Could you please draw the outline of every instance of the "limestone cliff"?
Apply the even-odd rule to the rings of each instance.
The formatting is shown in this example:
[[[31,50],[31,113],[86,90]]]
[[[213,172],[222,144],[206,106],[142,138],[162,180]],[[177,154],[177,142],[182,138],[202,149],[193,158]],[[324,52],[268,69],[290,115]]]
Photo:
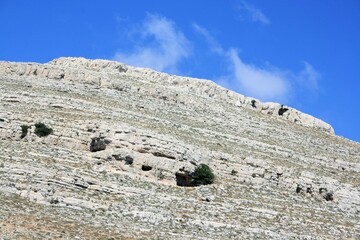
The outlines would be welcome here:
[[[176,76],[104,60],[89,60],[81,58],[58,58],[46,64],[28,63],[0,62],[0,237],[5,238],[27,238],[136,239],[252,239],[256,238],[293,239],[358,239],[360,231],[359,217],[360,211],[360,145],[335,135],[329,124],[290,107],[274,103],[263,103],[256,99],[238,94],[221,87],[210,81]],[[215,184],[197,187],[185,187],[188,175],[201,163],[209,164],[216,176]],[[43,122],[54,130],[49,136],[37,136],[35,123]]]

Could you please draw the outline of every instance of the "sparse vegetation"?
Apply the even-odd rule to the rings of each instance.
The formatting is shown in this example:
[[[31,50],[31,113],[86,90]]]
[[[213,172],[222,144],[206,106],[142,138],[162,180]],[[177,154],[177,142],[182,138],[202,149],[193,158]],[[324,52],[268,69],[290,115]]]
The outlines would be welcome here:
[[[251,102],[251,106],[254,108],[256,108],[256,100],[252,100]]]
[[[237,172],[234,168],[231,172],[231,175],[235,176],[236,174],[237,176],[238,170]]]
[[[281,105],[281,107],[278,112],[278,115],[281,116],[287,111],[290,109],[284,107],[284,105]]]
[[[28,129],[32,126],[25,125],[21,125],[21,127],[22,133],[20,137],[21,137],[21,139],[25,137],[26,137],[26,136],[28,132]]]
[[[52,132],[53,134],[53,130],[54,129],[50,128],[43,123],[40,122],[35,124],[35,132],[34,132],[37,136],[41,137],[45,137],[51,134]]]
[[[203,185],[207,185],[213,183],[215,179],[215,175],[213,173],[211,169],[208,165],[204,164],[200,164],[195,170],[192,175],[192,185],[196,186]]]

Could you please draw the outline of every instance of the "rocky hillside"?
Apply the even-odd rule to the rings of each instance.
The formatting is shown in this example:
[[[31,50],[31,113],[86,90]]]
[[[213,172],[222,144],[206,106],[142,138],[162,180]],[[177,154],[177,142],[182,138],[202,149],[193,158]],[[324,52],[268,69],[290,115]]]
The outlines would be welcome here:
[[[89,60],[81,58],[60,58],[45,64],[0,62],[0,237],[6,239],[239,239],[360,239],[360,144],[337,136],[329,124],[290,107],[274,103],[263,103],[256,99],[240,95],[223,88],[210,81],[175,76],[104,60]],[[217,177],[212,185],[188,186],[193,170],[202,163],[210,166]],[[42,134],[47,127],[51,128],[50,135]]]

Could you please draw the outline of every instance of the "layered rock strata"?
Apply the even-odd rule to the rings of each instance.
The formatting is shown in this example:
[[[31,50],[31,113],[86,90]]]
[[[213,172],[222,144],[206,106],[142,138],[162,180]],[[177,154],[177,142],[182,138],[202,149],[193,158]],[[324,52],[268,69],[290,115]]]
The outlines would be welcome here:
[[[360,211],[360,145],[335,135],[331,126],[320,120],[291,108],[274,103],[266,103],[231,92],[210,81],[175,76],[103,60],[90,60],[79,58],[60,58],[46,64],[0,62],[0,234],[1,238],[82,239],[253,239],[358,239],[360,231],[359,217]],[[201,163],[209,164],[217,178],[214,184],[197,187],[183,187],[188,175]],[[41,137],[35,134],[35,124],[40,122],[54,129],[50,135]]]
[[[96,85],[103,88],[122,90],[127,88],[131,91],[137,90],[118,79],[133,79],[138,81],[142,81],[146,80],[147,84],[152,84],[158,88],[138,89],[144,91],[148,94],[154,95],[172,101],[177,101],[189,104],[194,100],[191,98],[181,98],[182,93],[186,93],[186,95],[196,95],[205,98],[209,98],[227,102],[236,106],[240,106],[252,109],[273,116],[278,116],[282,118],[302,125],[321,129],[332,134],[334,133],[333,127],[319,119],[313,117],[290,107],[285,107],[277,103],[268,102],[264,103],[256,99],[239,94],[223,88],[211,81],[177,76],[158,72],[148,69],[132,67],[115,62],[104,60],[89,60],[81,58],[60,58],[52,61],[47,64],[25,63],[20,63],[16,64],[9,62],[2,62],[0,66],[0,73],[11,75],[26,76],[40,78],[44,78],[69,82],[75,82]],[[175,88],[179,95],[172,96]]]

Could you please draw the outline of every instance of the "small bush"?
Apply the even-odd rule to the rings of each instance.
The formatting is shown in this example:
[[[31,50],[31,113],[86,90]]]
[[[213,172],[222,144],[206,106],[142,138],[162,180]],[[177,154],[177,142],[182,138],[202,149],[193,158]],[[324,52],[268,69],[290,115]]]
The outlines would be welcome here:
[[[48,136],[49,134],[53,133],[53,129],[48,127],[43,123],[40,122],[35,124],[35,132],[34,132],[37,136],[42,137]]]
[[[251,102],[251,106],[254,108],[256,108],[256,100],[252,100]]]
[[[286,108],[282,105],[281,106],[281,107],[278,112],[278,115],[281,116],[290,109]]]
[[[205,164],[200,164],[195,170],[192,175],[192,184],[196,186],[210,184],[214,182],[215,176],[209,166]]]
[[[32,126],[25,125],[21,125],[21,127],[22,133],[20,137],[21,137],[21,139],[25,137],[26,137],[26,136],[28,132],[28,129]]]

